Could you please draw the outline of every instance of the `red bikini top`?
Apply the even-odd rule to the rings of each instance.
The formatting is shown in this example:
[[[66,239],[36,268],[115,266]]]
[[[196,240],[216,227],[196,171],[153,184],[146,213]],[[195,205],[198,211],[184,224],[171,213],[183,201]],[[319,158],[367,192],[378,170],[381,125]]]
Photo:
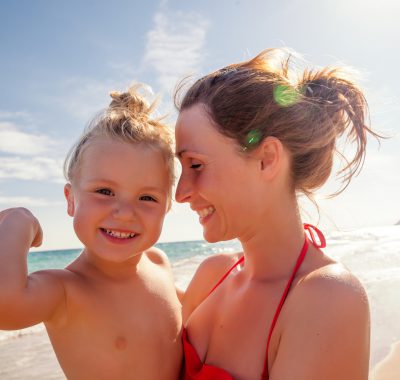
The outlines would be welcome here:
[[[181,379],[186,380],[235,380],[228,372],[221,368],[201,362],[196,350],[189,340],[186,328],[184,328],[182,337],[184,354],[184,367]],[[295,276],[305,257],[308,247],[308,239],[306,235],[303,246],[299,255],[295,266],[285,288],[271,324],[269,331],[266,348],[266,352],[263,372],[261,376],[261,380],[266,380],[269,378],[268,365],[268,354],[269,346],[272,334],[281,311],[290,289]],[[327,245],[324,236],[320,230],[309,224],[304,224],[304,228],[308,233],[313,245],[318,248],[323,248]],[[211,291],[210,294],[220,285],[237,266],[244,262],[244,256],[242,256],[227,272],[218,282]]]

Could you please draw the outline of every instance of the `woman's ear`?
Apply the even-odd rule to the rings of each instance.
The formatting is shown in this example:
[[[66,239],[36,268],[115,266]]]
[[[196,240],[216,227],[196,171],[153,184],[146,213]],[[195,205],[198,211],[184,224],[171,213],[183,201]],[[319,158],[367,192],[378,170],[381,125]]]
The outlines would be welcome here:
[[[70,217],[74,216],[74,199],[72,191],[72,188],[70,183],[67,183],[64,187],[64,194],[67,201],[67,212]]]
[[[259,162],[261,172],[262,170],[262,175],[268,179],[274,178],[279,171],[282,165],[284,151],[283,146],[280,140],[274,137],[269,136],[264,139],[261,143],[257,149],[256,157]]]

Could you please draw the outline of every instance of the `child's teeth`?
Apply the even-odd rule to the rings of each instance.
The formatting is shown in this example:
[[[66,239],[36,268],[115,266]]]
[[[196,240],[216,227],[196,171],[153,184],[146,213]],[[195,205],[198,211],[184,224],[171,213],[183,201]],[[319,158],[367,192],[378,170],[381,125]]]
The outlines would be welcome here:
[[[116,231],[106,229],[105,232],[111,236],[123,239],[132,238],[135,236],[135,233],[128,233]]]

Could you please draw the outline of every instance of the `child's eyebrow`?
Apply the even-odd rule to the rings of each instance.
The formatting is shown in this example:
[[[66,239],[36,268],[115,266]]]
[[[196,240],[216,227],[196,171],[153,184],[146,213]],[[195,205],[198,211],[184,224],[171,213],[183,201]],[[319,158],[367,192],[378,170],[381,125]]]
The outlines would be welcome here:
[[[110,180],[102,178],[93,178],[86,180],[89,185],[93,183],[93,184],[97,184],[100,186],[114,186],[118,185],[117,182]],[[158,186],[156,185],[154,186],[144,186],[140,187],[140,190],[143,191],[156,192],[162,195],[165,191],[163,184]]]
[[[147,191],[160,193],[164,193],[165,189],[164,191],[164,186],[146,186],[142,188],[142,191]]]
[[[95,178],[90,178],[86,179],[86,182],[91,183],[99,183],[103,184],[114,185],[115,183],[114,181],[104,178],[99,178],[93,177]]]

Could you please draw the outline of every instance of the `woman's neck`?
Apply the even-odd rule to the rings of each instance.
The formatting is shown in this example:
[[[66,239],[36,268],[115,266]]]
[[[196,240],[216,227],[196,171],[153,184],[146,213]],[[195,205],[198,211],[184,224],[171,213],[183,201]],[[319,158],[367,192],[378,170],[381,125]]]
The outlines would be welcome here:
[[[269,210],[260,220],[251,233],[244,237],[239,238],[242,245],[245,257],[245,269],[250,277],[254,279],[265,280],[272,280],[287,276],[295,262],[301,250],[304,243],[305,235],[296,200],[289,202],[284,202],[277,204],[273,211]]]

